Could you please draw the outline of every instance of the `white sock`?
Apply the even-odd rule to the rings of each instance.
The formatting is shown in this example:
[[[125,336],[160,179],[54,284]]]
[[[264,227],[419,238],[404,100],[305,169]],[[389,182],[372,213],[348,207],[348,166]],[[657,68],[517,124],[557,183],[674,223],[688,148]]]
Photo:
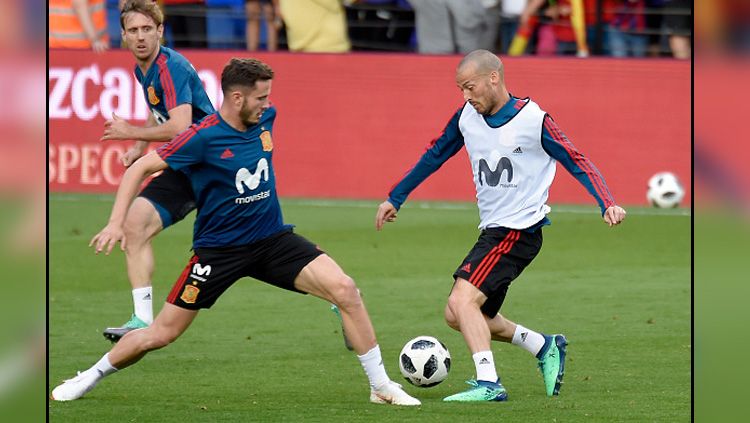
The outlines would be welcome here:
[[[377,345],[363,355],[357,355],[369,380],[369,383],[372,388],[380,387],[390,381],[390,379],[387,374],[384,367],[379,345]]]
[[[107,353],[93,366],[86,372],[94,372],[99,374],[99,378],[102,378],[119,370],[112,366],[109,360],[109,353]]]
[[[545,342],[544,336],[538,333],[528,329],[519,324],[518,323],[512,339],[512,345],[518,345],[535,356],[539,353]]]
[[[152,289],[151,285],[146,287],[138,288],[132,290],[133,301],[134,305],[134,314],[144,322],[150,325],[153,321],[152,296]]]
[[[476,368],[477,380],[495,382],[497,383],[498,377],[494,363],[493,353],[489,351],[481,351],[472,355]]]

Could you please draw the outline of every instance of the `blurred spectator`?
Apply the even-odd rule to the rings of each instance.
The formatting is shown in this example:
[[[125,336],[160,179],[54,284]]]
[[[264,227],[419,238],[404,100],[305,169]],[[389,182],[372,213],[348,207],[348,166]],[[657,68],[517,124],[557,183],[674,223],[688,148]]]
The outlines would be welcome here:
[[[354,50],[407,51],[414,51],[416,47],[416,38],[414,28],[414,11],[407,0],[345,0],[349,36]]]
[[[205,0],[206,6],[205,14],[206,24],[206,34],[208,47],[216,49],[245,49],[246,26],[245,9],[245,0]]]
[[[649,34],[648,39],[647,55],[651,57],[658,57],[662,55],[662,51],[666,50],[669,47],[666,45],[662,48],[664,16],[664,7],[668,0],[645,0],[647,11],[645,18],[645,24]]]
[[[487,50],[492,52],[496,52],[498,48],[498,37],[500,25],[500,0],[479,0],[484,8],[483,18],[483,22],[480,27],[480,31],[478,48]]]
[[[608,14],[606,18],[607,24],[607,37],[609,48],[609,55],[616,57],[645,57],[648,41],[648,36],[643,33],[645,29],[644,0],[611,0],[607,6],[613,7],[613,13]]]
[[[340,0],[279,0],[280,9],[286,29],[287,40],[290,51],[301,52],[348,52],[351,47],[347,31],[347,25],[345,12]]]
[[[161,0],[166,18],[166,23],[171,33],[170,45],[177,48],[203,48],[207,47],[206,15],[206,0]]]
[[[266,48],[269,52],[278,50],[278,32],[282,25],[282,18],[280,13],[279,0],[246,0],[245,6],[246,16],[246,48],[250,51],[254,51],[258,49],[261,38],[261,15],[264,23],[266,38]]]
[[[583,0],[530,0],[521,16],[520,26],[530,26],[531,16],[535,16],[547,3],[544,15],[551,20],[550,27],[554,35],[554,43],[557,54],[568,55],[574,54],[580,57],[587,57],[589,53],[586,36],[585,10]],[[541,33],[540,42],[544,40]]]
[[[122,45],[121,28],[119,17],[120,8],[124,0],[105,0],[107,20],[107,29],[110,41],[110,47],[118,48]]]
[[[107,24],[105,0],[49,0],[49,34],[48,39],[50,48],[67,48],[90,49],[98,53],[106,51],[109,47],[109,36],[107,32]]]
[[[680,59],[690,59],[692,46],[691,39],[692,20],[691,16],[692,8],[692,1],[688,0],[667,0],[665,7],[665,26],[669,36],[669,45],[674,57]]]
[[[481,0],[408,0],[415,12],[418,52],[424,54],[451,54],[458,53],[465,54],[480,48],[484,31],[485,19],[485,9]]]
[[[500,0],[500,23],[499,27],[500,33],[500,52],[503,54],[508,54],[510,45],[519,27],[521,15],[527,4],[528,0]]]

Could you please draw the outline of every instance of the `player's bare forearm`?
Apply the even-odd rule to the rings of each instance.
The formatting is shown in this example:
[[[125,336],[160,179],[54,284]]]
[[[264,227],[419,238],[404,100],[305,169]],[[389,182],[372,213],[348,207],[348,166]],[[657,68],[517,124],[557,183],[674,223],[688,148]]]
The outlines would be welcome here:
[[[126,251],[127,240],[125,232],[123,227],[126,215],[132,201],[136,194],[141,183],[147,176],[156,171],[164,169],[167,165],[154,151],[135,163],[126,171],[117,192],[115,201],[108,224],[90,240],[89,246],[94,248],[96,254],[103,252],[108,256],[119,241],[121,250]]]
[[[190,104],[182,104],[168,111],[171,118],[159,126],[151,114],[144,126],[135,126],[113,113],[112,119],[105,122],[105,126],[104,133],[101,140],[140,140],[146,142],[165,142],[170,140],[190,126],[192,117],[192,110]]]
[[[133,149],[141,153],[138,157],[139,158],[141,157],[148,147],[150,141],[137,140],[134,145]],[[143,127],[146,128],[150,128],[158,126],[158,124],[153,116],[154,115],[149,114],[146,122]]]
[[[168,167],[166,163],[160,158],[156,152],[151,152],[138,160],[129,167],[126,171],[119,186],[109,221],[110,224],[121,225],[124,223],[126,214],[144,179],[152,174]]]
[[[105,130],[101,140],[138,140],[145,143],[154,142],[167,142],[189,126],[189,124],[184,126],[177,122],[168,121],[161,125],[140,127],[129,123],[114,115],[112,120],[105,123]]]
[[[178,122],[172,122],[171,120],[164,123],[165,124],[149,127],[150,126],[139,127],[133,126],[131,132],[132,136],[129,139],[135,139],[147,142],[165,142],[170,140],[188,127],[189,123],[186,125],[182,125]]]

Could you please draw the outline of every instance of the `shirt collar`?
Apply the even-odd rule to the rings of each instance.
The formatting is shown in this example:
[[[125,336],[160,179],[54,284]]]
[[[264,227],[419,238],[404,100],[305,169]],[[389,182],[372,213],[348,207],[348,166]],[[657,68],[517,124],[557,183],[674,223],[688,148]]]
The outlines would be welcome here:
[[[502,126],[512,119],[525,105],[528,99],[520,99],[511,95],[509,101],[500,108],[495,114],[483,117],[489,126],[496,127]]]

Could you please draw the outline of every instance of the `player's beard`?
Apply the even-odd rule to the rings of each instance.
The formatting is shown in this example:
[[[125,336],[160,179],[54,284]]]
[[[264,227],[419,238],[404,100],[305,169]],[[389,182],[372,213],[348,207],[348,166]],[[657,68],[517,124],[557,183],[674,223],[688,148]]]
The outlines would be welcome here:
[[[486,95],[488,96],[484,96],[478,104],[477,112],[482,115],[488,116],[492,115],[492,112],[498,104],[499,101],[500,100],[491,95]]]
[[[243,103],[239,113],[240,118],[244,125],[248,127],[252,126],[258,123],[258,121],[253,114],[251,109],[247,106],[247,102],[243,98]]]

